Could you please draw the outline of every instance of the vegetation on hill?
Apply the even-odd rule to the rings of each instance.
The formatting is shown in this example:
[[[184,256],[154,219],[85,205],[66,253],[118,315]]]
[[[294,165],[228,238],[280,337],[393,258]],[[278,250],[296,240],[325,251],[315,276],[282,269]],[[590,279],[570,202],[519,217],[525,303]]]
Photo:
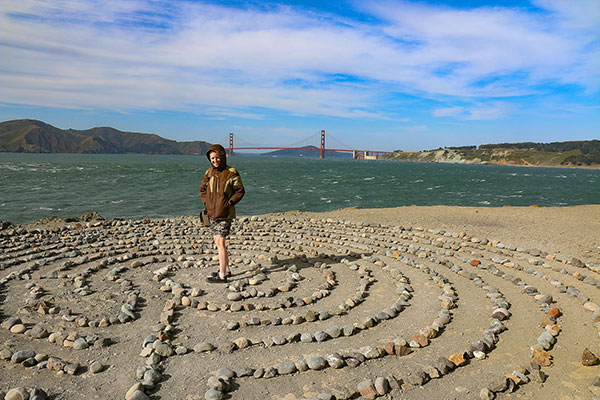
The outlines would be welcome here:
[[[416,152],[396,152],[388,155],[383,158],[410,161],[442,162],[451,163],[468,163],[479,164],[484,163],[497,164],[545,166],[600,166],[600,140],[593,140],[589,141],[577,141],[542,143],[525,142],[519,143],[486,144],[478,146],[466,146],[442,148],[435,150]]]
[[[182,142],[166,139],[154,134],[124,132],[108,127],[99,127],[86,130],[60,129],[40,121],[26,119],[9,121],[0,123],[0,152],[60,153],[112,154],[129,153],[158,154],[203,154],[211,144],[203,141]]]

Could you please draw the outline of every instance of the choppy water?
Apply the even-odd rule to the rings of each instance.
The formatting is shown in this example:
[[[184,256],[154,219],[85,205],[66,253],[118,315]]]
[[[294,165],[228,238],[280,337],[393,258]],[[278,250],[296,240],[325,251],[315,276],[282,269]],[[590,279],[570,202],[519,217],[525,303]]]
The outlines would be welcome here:
[[[230,159],[229,164],[239,169],[246,188],[246,196],[237,207],[239,215],[295,210],[310,211],[325,211],[347,207],[372,208],[409,205],[524,206],[535,204],[542,206],[562,206],[600,203],[600,170],[549,168],[534,168],[486,165],[466,165],[325,159],[254,157],[237,156]],[[204,156],[118,155],[44,154],[20,154],[0,153],[0,220],[24,223],[50,216],[79,216],[87,211],[96,211],[107,218],[117,217],[132,218],[195,215],[200,211],[199,184],[209,163]]]

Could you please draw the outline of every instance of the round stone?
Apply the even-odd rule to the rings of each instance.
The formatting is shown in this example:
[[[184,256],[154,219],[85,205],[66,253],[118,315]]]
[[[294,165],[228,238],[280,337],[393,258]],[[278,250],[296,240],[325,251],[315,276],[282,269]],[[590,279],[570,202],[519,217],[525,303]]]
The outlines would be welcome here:
[[[318,356],[313,356],[306,360],[306,362],[309,368],[313,370],[320,370],[326,368],[328,365],[327,361],[322,357]]]

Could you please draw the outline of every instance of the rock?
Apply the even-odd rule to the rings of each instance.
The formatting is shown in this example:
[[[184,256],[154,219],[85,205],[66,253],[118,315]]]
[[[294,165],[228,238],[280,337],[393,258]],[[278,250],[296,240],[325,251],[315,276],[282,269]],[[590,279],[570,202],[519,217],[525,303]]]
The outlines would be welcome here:
[[[6,349],[2,349],[4,350],[0,350],[0,359],[5,360],[10,360],[13,354],[10,350]]]
[[[103,364],[98,361],[93,361],[90,365],[90,371],[94,374],[101,372],[104,368]]]
[[[75,363],[67,363],[63,369],[65,372],[66,373],[70,375],[75,375],[77,372],[79,368],[79,364]]]
[[[268,367],[265,371],[263,378],[267,379],[275,377],[278,375],[277,369],[274,367]]]
[[[297,371],[297,369],[295,363],[291,361],[286,361],[276,366],[277,371],[279,375],[286,375],[291,374]]]
[[[317,356],[313,356],[306,360],[306,362],[308,366],[311,370],[320,370],[326,368],[328,365],[326,361],[323,357]]]
[[[4,321],[0,326],[2,329],[9,330],[15,325],[17,324],[21,324],[23,322],[19,319],[21,318],[13,317],[11,317]]]
[[[154,350],[155,353],[162,357],[169,357],[173,355],[174,353],[173,349],[169,344],[162,342],[158,344]]]
[[[343,368],[346,364],[344,360],[339,354],[335,353],[328,355],[326,359],[330,367],[334,368],[335,369]]]
[[[88,348],[89,346],[87,342],[84,338],[77,338],[73,343],[72,347],[76,350],[80,350]]]
[[[150,400],[150,398],[141,390],[135,390],[127,400]]]
[[[377,391],[374,386],[373,382],[371,380],[367,380],[360,382],[357,387],[357,389],[360,393],[365,399],[374,399],[379,396],[378,395]]]
[[[29,398],[29,394],[25,388],[21,387],[11,388],[5,395],[5,400],[28,400]]]
[[[550,366],[551,364],[551,356],[549,352],[538,347],[533,347],[532,357],[531,361],[536,364],[540,366]]]
[[[429,377],[427,375],[424,371],[415,371],[408,376],[406,380],[409,384],[417,386],[421,386],[426,383]]]
[[[457,353],[454,354],[448,358],[456,367],[459,367],[465,365],[467,362],[463,354]]]
[[[381,377],[377,377],[375,380],[374,385],[375,389],[380,396],[387,394],[390,388],[388,382],[385,378]]]
[[[322,342],[327,340],[328,338],[329,340],[329,336],[326,332],[322,331],[317,331],[314,333],[314,337],[317,341],[318,342]]]
[[[501,377],[492,382],[488,387],[491,391],[496,393],[501,392],[503,392],[509,388],[509,379],[506,377]]]
[[[218,391],[225,392],[228,385],[225,379],[219,378],[215,376],[212,376],[208,379],[207,384],[210,388]]]
[[[16,363],[20,363],[29,358],[31,358],[35,357],[36,353],[34,351],[30,350],[19,350],[13,354],[11,358],[11,362]]]
[[[154,369],[150,368],[144,372],[143,381],[147,381],[149,382],[156,383],[160,381],[162,377],[161,373]]]
[[[588,348],[585,348],[582,355],[582,365],[586,366],[590,366],[599,365],[600,361],[597,356],[592,353]]]
[[[490,400],[495,398],[495,396],[494,392],[493,392],[487,388],[482,388],[479,396],[481,400]]]
[[[216,348],[214,345],[208,342],[202,342],[194,346],[193,350],[196,352],[209,352],[215,350]]]

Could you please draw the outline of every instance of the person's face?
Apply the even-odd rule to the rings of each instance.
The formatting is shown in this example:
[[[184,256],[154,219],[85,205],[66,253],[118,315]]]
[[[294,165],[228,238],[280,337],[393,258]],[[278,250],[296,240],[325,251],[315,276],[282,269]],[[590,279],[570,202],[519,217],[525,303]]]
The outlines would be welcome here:
[[[220,155],[215,152],[211,152],[209,156],[211,165],[215,168],[218,168],[221,162],[221,158]]]

